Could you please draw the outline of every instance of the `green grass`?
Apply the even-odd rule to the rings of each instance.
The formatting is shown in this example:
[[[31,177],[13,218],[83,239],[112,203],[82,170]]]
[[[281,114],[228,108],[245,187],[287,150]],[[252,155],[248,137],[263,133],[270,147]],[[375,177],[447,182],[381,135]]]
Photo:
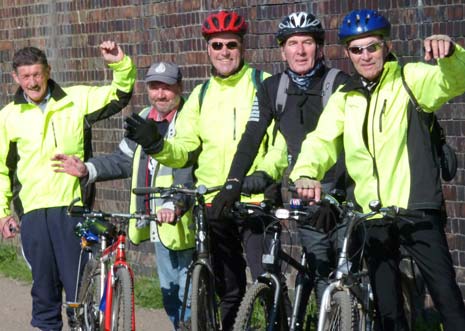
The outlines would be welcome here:
[[[9,278],[21,281],[28,283],[32,283],[32,276],[30,271],[22,256],[17,251],[17,247],[4,243],[0,243],[0,274]],[[159,309],[163,308],[161,292],[157,276],[155,273],[153,277],[136,277],[135,282],[135,301],[137,306],[148,308]]]
[[[30,271],[27,265],[21,255],[17,252],[17,248],[14,246],[1,243],[0,246],[0,272],[2,275],[13,279],[30,283],[32,282],[32,276]]]

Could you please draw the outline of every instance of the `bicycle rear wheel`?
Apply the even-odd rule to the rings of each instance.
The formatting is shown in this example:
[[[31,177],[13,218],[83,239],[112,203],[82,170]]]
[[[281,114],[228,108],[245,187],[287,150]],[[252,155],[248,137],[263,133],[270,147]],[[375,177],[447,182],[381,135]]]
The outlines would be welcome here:
[[[194,267],[192,279],[191,310],[191,331],[210,331],[218,329],[219,321],[218,305],[216,299],[214,288],[214,282],[212,276],[206,266],[199,264]]]
[[[122,267],[117,269],[115,276],[115,281],[113,289],[112,308],[111,312],[112,316],[112,331],[133,331],[132,324],[133,314],[133,303],[132,296],[133,286],[131,276],[129,270],[126,268]]]
[[[355,314],[353,308],[352,299],[349,293],[345,291],[337,291],[333,296],[331,302],[331,309],[327,316],[324,329],[326,331],[351,331],[358,330],[356,327],[356,321]]]
[[[241,303],[235,322],[233,330],[235,331],[254,330],[267,330],[269,327],[271,313],[273,305],[273,297],[274,291],[268,284],[260,283],[256,283],[247,290]],[[273,328],[273,330],[285,330],[287,325],[287,320],[282,305],[278,309]]]
[[[78,301],[83,305],[79,309],[76,317],[82,329],[86,331],[91,331],[100,330],[99,307],[101,298],[100,273],[100,265],[98,261],[94,259],[90,259],[86,264],[83,271],[82,281],[81,282],[78,293]]]

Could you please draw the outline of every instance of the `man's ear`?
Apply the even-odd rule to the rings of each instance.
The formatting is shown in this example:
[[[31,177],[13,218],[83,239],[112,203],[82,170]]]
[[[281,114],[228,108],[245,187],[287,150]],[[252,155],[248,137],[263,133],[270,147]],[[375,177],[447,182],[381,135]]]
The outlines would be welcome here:
[[[18,85],[19,83],[19,79],[15,70],[14,69],[11,73],[12,76],[14,80]]]
[[[349,58],[349,53],[346,46],[344,46],[344,53],[345,57]]]
[[[287,61],[284,50],[284,43],[280,45],[280,47],[281,57],[283,61]]]

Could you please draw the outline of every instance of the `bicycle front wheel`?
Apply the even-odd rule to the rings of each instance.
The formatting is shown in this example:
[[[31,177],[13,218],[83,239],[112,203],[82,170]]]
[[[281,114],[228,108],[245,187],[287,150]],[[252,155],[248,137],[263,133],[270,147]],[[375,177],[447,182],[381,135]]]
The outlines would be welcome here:
[[[114,331],[135,331],[132,327],[133,313],[133,305],[132,294],[133,286],[131,276],[129,271],[127,268],[121,267],[115,273],[115,281],[113,289],[112,307],[111,314],[112,325],[111,330]]]
[[[235,322],[233,330],[235,331],[254,330],[268,330],[273,306],[273,289],[268,284],[260,283],[256,283],[247,290],[241,303]],[[287,322],[286,318],[284,314],[283,307],[278,307],[275,318],[273,330],[285,330],[285,326]]]
[[[194,267],[192,279],[191,310],[191,331],[213,331],[218,329],[219,319],[218,308],[214,288],[214,282],[212,276],[206,266],[199,264]]]
[[[78,311],[77,318],[82,330],[89,331],[93,331],[100,330],[99,307],[101,298],[100,273],[100,263],[94,259],[90,259],[86,264],[83,271],[82,281],[79,287],[78,296],[78,300],[82,306]]]
[[[356,321],[352,303],[351,297],[349,293],[345,291],[337,291],[332,298],[331,305],[331,309],[329,313],[325,322],[326,323],[324,329],[326,331],[353,331],[357,330],[356,325]]]

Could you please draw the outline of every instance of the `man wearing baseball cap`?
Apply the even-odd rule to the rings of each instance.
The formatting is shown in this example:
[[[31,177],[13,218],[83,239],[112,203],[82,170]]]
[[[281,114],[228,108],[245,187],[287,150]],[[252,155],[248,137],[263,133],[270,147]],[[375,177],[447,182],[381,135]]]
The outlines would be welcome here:
[[[175,204],[173,200],[159,199],[152,200],[147,197],[136,196],[131,193],[130,211],[156,211],[159,223],[154,223],[141,229],[137,229],[135,219],[129,225],[129,237],[132,243],[138,244],[149,239],[154,242],[157,267],[163,298],[164,307],[175,329],[179,329],[180,315],[188,266],[192,258],[194,243],[194,234],[190,226],[192,222],[191,213],[186,210],[178,210],[180,204]],[[173,169],[160,164],[154,159],[146,154],[138,144],[131,140],[124,138],[120,143],[118,149],[111,154],[99,156],[91,159],[85,163],[73,156],[57,155],[56,159],[60,161],[56,166],[56,171],[63,172],[80,177],[88,177],[87,183],[106,180],[132,177],[132,187],[151,186],[167,187],[173,184],[193,186],[192,168]],[[139,114],[143,118],[155,121],[159,132],[166,139],[172,138],[175,134],[175,124],[176,118],[184,103],[182,96],[182,74],[177,64],[166,62],[156,62],[150,67],[144,79],[149,100],[150,106],[142,110]],[[186,311],[185,319],[190,319],[190,311]]]

